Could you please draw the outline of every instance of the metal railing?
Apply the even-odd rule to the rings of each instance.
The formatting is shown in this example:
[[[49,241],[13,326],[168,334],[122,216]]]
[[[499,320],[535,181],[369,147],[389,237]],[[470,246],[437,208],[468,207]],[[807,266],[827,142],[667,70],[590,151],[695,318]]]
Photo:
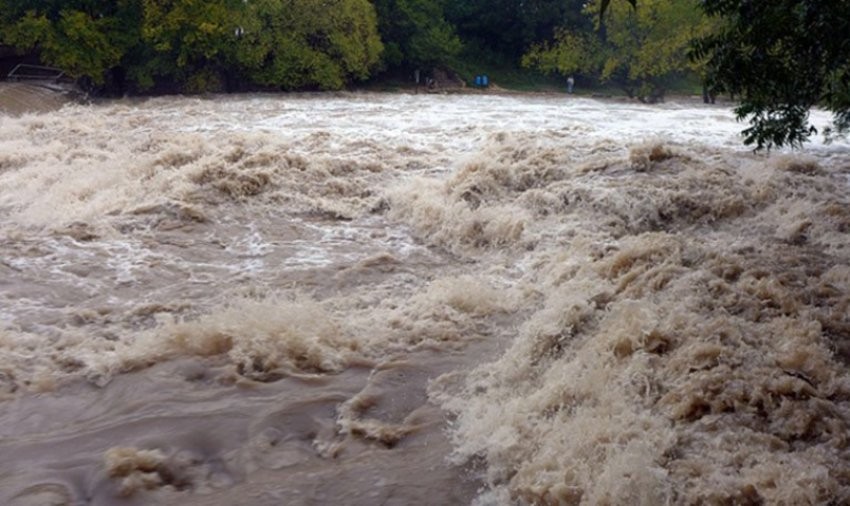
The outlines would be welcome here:
[[[50,81],[56,83],[65,75],[64,71],[51,67],[27,64],[17,64],[6,76],[9,81]]]

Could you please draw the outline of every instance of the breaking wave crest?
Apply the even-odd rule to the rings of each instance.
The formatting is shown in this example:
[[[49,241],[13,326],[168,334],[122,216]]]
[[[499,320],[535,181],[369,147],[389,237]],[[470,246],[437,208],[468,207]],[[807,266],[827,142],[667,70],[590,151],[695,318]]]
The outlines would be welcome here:
[[[451,214],[423,220],[409,211],[418,230],[435,243],[454,250],[463,245],[533,252],[509,254],[525,260],[524,286],[534,294],[525,300],[534,309],[503,356],[463,377],[447,376],[432,386],[432,396],[457,417],[452,432],[458,461],[481,461],[492,489],[482,502],[513,500],[533,504],[576,504],[749,503],[813,504],[850,497],[847,438],[850,421],[850,375],[846,373],[850,294],[848,224],[845,164],[821,166],[814,158],[784,155],[771,158],[656,142],[634,146],[624,155],[576,162],[526,142],[463,167],[445,183],[432,182],[430,193],[444,200]],[[465,224],[487,215],[524,217],[522,233],[501,236],[502,242],[470,242]],[[480,254],[492,259],[493,249]]]

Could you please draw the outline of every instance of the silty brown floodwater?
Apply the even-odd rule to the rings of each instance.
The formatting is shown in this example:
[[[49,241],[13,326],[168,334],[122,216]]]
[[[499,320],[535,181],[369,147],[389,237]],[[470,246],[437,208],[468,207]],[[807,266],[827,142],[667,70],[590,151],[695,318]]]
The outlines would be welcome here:
[[[850,376],[846,373],[850,354],[850,156],[846,143],[814,144],[801,153],[754,154],[739,145],[739,125],[728,110],[684,101],[655,106],[552,96],[322,94],[121,100],[0,117],[0,456],[0,501],[4,504],[479,504],[840,503],[850,499]]]

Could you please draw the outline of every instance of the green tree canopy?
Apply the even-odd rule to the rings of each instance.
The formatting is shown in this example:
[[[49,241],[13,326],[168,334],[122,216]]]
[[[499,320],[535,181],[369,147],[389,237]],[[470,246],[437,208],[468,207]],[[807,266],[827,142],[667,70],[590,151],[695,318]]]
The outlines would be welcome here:
[[[374,7],[369,0],[154,0],[0,0],[0,42],[38,55],[45,64],[59,67],[74,77],[90,79],[94,83],[146,90],[158,85],[158,89],[194,92],[239,89],[261,86],[288,89],[311,88],[338,89],[350,82],[367,78],[379,63],[382,50]],[[432,50],[425,45],[418,51],[427,54]]]
[[[516,63],[533,44],[552,39],[558,27],[569,26],[573,30],[592,29],[592,24],[582,12],[585,0],[468,0],[460,2],[449,2],[446,7],[447,20],[455,25],[462,39],[479,49],[500,55]]]
[[[23,50],[37,52],[45,63],[58,67],[74,77],[91,79],[94,83],[103,83],[107,71],[119,64],[124,56],[139,41],[139,26],[137,20],[141,18],[140,3],[136,0],[0,0],[0,42]]]
[[[609,6],[598,0],[593,0],[585,7],[585,15],[595,21],[598,31],[594,32],[564,28],[557,33],[554,42],[536,45],[523,59],[524,64],[549,72],[557,72],[565,75],[579,73],[619,85],[631,96],[636,96],[644,100],[653,100],[663,95],[667,77],[695,70],[697,66],[688,57],[688,50],[693,36],[708,30],[709,24],[695,0],[641,0],[635,9],[628,2],[615,2]]]
[[[130,64],[130,74],[142,89],[152,86],[158,78],[163,78],[182,84],[185,91],[203,91],[223,88],[221,80],[223,73],[235,60],[239,27],[246,22],[247,11],[246,4],[241,0],[142,0],[144,9],[142,21],[142,40],[146,51]]]
[[[240,43],[239,60],[256,83],[288,89],[295,89],[314,86],[323,89],[339,89],[349,81],[366,79],[379,62],[383,47],[377,29],[376,13],[372,4],[367,0],[327,0],[323,2],[312,0],[254,0],[250,5],[251,20]]]
[[[145,85],[152,84],[156,76],[167,76],[184,83],[188,92],[223,88],[225,83],[238,80],[264,86],[286,89],[316,88],[339,89],[350,81],[366,78],[379,61],[382,48],[376,27],[377,23],[374,9],[368,0],[250,0],[144,0],[143,38],[152,55],[136,67],[136,80]]]
[[[817,131],[808,122],[811,107],[821,106],[834,113],[835,123],[827,134],[846,132],[850,126],[850,2],[843,0],[703,0],[703,6],[708,14],[722,19],[721,29],[696,44],[694,56],[707,61],[709,84],[719,91],[727,91],[741,98],[736,111],[739,119],[749,118],[751,126],[744,131],[745,143],[761,148],[786,145],[799,146]]]
[[[385,63],[391,67],[408,67],[412,68],[424,66],[446,65],[460,52],[462,45],[453,25],[446,21],[444,0],[375,0],[374,4],[378,14],[379,29],[386,48]]]

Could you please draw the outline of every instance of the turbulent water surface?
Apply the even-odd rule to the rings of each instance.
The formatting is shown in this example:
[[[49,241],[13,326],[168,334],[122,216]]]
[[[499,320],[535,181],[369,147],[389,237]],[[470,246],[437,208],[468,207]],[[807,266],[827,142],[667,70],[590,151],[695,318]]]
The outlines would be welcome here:
[[[845,143],[811,146],[803,153],[753,154],[739,147],[738,125],[728,110],[685,101],[652,107],[560,97],[424,96],[351,94],[175,98],[110,102],[0,119],[0,503],[12,505],[75,504],[583,504],[844,503],[850,499],[850,154]]]
[[[52,111],[58,109],[70,101],[73,97],[69,86],[67,91],[60,91],[64,85],[20,82],[0,82],[0,115],[19,116],[27,113]]]

